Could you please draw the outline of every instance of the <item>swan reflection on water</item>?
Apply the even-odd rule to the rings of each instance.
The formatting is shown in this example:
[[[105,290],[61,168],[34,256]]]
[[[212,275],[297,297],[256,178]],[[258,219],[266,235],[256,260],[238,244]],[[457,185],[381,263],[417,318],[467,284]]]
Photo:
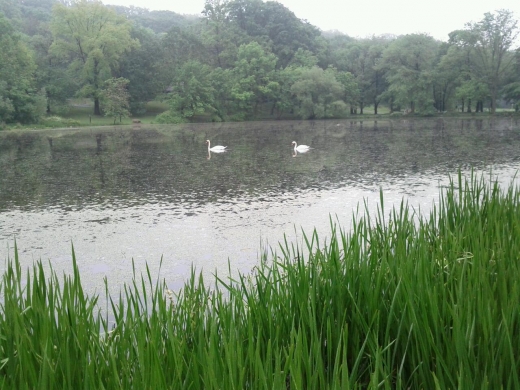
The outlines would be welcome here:
[[[210,160],[211,158],[212,151],[208,150],[208,153],[207,160]],[[212,152],[214,153],[219,154],[226,152],[224,151],[220,151],[216,152]]]
[[[300,154],[304,154],[308,152],[308,150],[304,151],[299,151],[301,152],[294,150],[292,156],[293,157],[297,157],[299,153]]]

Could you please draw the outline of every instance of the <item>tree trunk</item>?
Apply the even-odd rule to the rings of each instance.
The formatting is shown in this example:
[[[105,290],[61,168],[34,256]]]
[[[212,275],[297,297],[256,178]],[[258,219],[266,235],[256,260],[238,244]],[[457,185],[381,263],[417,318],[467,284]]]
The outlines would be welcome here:
[[[467,112],[469,113],[473,112],[471,110],[471,99],[468,99],[467,108]]]
[[[498,94],[496,84],[494,84],[491,90],[491,113],[494,114],[495,114],[496,110],[496,98]]]
[[[98,59],[94,60],[93,77],[93,84],[92,82],[95,91],[94,104],[94,115],[96,115],[100,116],[101,114],[99,98],[97,95],[99,92],[100,87],[99,86],[99,78]]]
[[[99,116],[101,115],[100,106],[99,98],[95,97],[94,100],[94,115],[98,115]]]

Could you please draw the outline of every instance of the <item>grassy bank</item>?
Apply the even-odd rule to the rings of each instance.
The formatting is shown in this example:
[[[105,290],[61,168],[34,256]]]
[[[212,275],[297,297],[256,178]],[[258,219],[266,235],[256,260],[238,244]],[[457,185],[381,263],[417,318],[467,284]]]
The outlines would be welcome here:
[[[126,126],[133,125],[136,129],[142,124],[158,124],[156,117],[170,108],[166,102],[156,101],[150,101],[145,105],[146,113],[124,118],[117,118],[114,125],[114,117],[99,116],[93,115],[93,103],[88,98],[72,102],[66,111],[60,115],[52,115],[42,118],[39,123],[27,124],[0,124],[0,131],[5,130],[55,128],[68,128],[110,126]],[[400,111],[392,112],[385,106],[380,107],[377,115],[373,114],[373,107],[365,107],[364,114],[353,114],[340,118],[335,118],[331,120],[352,120],[357,121],[366,120],[415,118],[413,119],[433,118],[480,119],[498,117],[519,117],[520,113],[506,109],[498,109],[496,113],[492,114],[487,111],[482,113],[451,112],[437,113],[427,116],[408,114],[404,114]],[[290,113],[286,113],[279,117],[271,115],[271,105],[264,105],[259,111],[257,116],[254,120],[260,121],[285,120],[300,120],[302,119]],[[213,117],[209,115],[201,115],[192,118],[193,123],[211,122]]]
[[[324,245],[316,234],[307,235],[305,251],[282,242],[277,255],[264,259],[254,271],[233,281],[219,277],[206,282],[194,272],[180,293],[172,294],[163,283],[155,283],[149,273],[124,288],[120,296],[111,298],[115,326],[98,313],[96,297],[85,297],[73,254],[74,272],[71,276],[45,275],[40,263],[27,273],[21,271],[16,254],[1,282],[0,335],[0,389],[91,388],[120,389],[346,389],[352,388],[417,389],[520,389],[520,191],[516,188],[503,189],[482,179],[457,178],[442,195],[438,206],[418,222],[406,203],[391,211],[380,209],[376,216],[358,215],[348,232],[334,229],[330,242]]]
[[[114,117],[101,116],[93,115],[93,103],[87,100],[72,103],[65,112],[59,115],[52,115],[42,118],[39,123],[25,124],[14,124],[2,125],[0,122],[0,131],[6,129],[30,129],[53,128],[71,128],[93,126],[93,127],[102,126],[114,126]],[[143,124],[150,124],[154,122],[156,116],[168,109],[168,105],[164,103],[156,101],[151,101],[146,104],[146,114],[123,118],[116,118],[115,126],[136,125],[133,121],[137,120]]]

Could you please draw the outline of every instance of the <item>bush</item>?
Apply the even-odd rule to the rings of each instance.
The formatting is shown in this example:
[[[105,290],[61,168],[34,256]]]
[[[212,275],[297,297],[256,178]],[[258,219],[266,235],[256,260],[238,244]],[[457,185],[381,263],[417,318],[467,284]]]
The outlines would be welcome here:
[[[183,118],[177,113],[173,113],[169,110],[163,113],[156,116],[155,119],[156,123],[163,124],[173,124],[186,123],[186,120]]]

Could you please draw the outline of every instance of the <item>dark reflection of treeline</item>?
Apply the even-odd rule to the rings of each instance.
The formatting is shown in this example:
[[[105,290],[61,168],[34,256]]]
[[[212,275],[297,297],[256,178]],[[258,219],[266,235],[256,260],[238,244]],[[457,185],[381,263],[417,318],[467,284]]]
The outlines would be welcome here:
[[[492,163],[505,163],[517,160],[520,143],[520,126],[517,119],[399,119],[378,121],[314,121],[195,124],[174,127],[144,127],[137,130],[117,128],[86,129],[73,132],[48,131],[25,133],[7,133],[0,135],[0,209],[51,207],[74,209],[85,207],[123,207],[161,201],[188,206],[242,197],[271,197],[309,188],[332,188],[351,183],[371,184],[394,180],[406,175],[435,171],[444,172],[461,167],[479,166]],[[228,146],[229,152],[208,157],[205,139]],[[292,140],[315,147],[308,154],[293,156],[291,145]]]

